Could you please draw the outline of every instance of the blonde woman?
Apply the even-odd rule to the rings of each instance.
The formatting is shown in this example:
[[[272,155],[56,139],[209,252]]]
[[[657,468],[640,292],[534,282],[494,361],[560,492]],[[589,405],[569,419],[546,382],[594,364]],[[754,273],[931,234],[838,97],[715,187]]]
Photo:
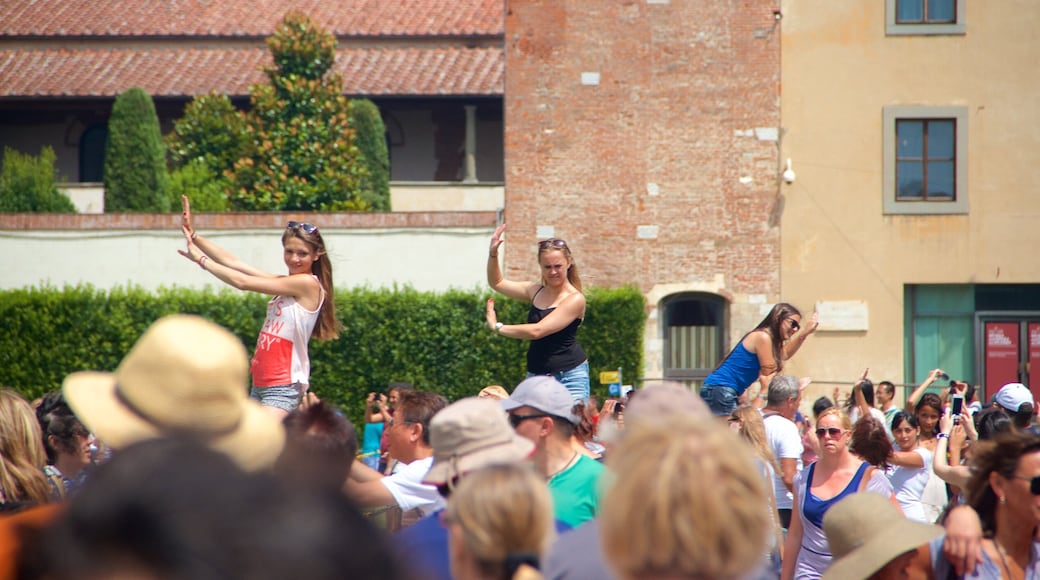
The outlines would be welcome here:
[[[468,473],[453,491],[443,518],[449,532],[449,555],[452,577],[458,580],[538,580],[543,576],[538,572],[541,558],[554,534],[552,501],[545,483],[535,473],[528,463],[493,465]]]
[[[727,427],[702,415],[672,415],[654,421],[631,423],[608,459],[616,479],[604,495],[600,526],[603,552],[618,578],[622,580],[649,578],[691,578],[732,579],[743,578],[759,564],[765,551],[770,519],[762,504],[767,488],[750,452]]]
[[[17,510],[26,505],[47,503],[51,497],[51,489],[43,470],[46,463],[46,455],[43,445],[40,425],[30,404],[19,393],[4,387],[0,392],[0,512]]]
[[[772,482],[778,467],[766,437],[764,421],[760,411],[752,406],[747,405],[736,408],[728,421],[732,429],[748,444],[755,455],[756,462],[764,481],[768,487],[767,512],[773,525],[774,532],[767,546],[767,562],[768,568],[778,574],[782,555],[782,532],[780,528],[777,512],[775,497],[772,487]]]
[[[817,422],[816,434],[820,442],[820,458],[801,472],[795,480],[794,512],[786,541],[781,579],[819,579],[832,559],[831,551],[822,527],[823,516],[832,506],[848,495],[863,491],[881,494],[895,504],[892,486],[885,474],[851,452],[849,446],[852,436],[852,424],[847,414],[838,408],[829,408],[821,413]]]
[[[497,258],[505,228],[503,223],[495,231],[491,240],[486,271],[488,284],[493,290],[511,298],[530,303],[527,324],[504,324],[498,321],[494,299],[489,299],[486,306],[486,321],[489,329],[507,337],[530,341],[527,356],[527,375],[551,375],[565,386],[576,401],[586,401],[590,392],[588,356],[576,339],[577,331],[585,316],[586,302],[574,257],[566,242],[558,238],[549,238],[538,243],[538,262],[542,273],[539,281],[515,281],[504,278]]]

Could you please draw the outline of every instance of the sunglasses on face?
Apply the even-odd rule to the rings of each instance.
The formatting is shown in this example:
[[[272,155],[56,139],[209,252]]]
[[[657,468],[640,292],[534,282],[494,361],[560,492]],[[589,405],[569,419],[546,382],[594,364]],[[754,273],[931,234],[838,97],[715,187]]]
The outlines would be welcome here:
[[[1030,491],[1032,495],[1036,496],[1040,496],[1040,476],[1035,476],[1031,478],[1024,477],[1018,476],[1012,476],[1016,479],[1019,479],[1030,482]]]
[[[535,419],[539,418],[550,417],[550,414],[531,414],[527,415],[513,414],[509,414],[509,421],[511,425],[514,429],[518,427],[524,420],[531,419]]]
[[[557,248],[565,248],[568,246],[564,240],[556,238],[550,238],[539,242],[539,249],[546,249],[554,247]]]
[[[288,221],[286,229],[299,229],[308,234],[313,234],[318,231],[318,227],[310,223],[306,222]]]
[[[831,427],[832,428],[817,428],[815,432],[818,438],[822,438],[827,435],[833,438],[839,437],[844,431],[843,429]]]
[[[791,323],[791,327],[793,331],[797,332],[800,328],[800,323],[792,318],[793,319],[789,319]]]

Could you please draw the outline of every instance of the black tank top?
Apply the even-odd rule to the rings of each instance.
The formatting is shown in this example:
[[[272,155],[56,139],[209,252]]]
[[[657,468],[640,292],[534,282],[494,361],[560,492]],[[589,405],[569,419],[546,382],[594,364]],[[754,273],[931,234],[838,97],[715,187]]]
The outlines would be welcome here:
[[[576,340],[577,330],[583,320],[577,317],[568,326],[557,332],[536,340],[531,341],[527,355],[527,371],[534,374],[552,374],[572,369],[587,360],[587,356],[581,346]],[[534,300],[543,288],[540,288],[532,299],[532,304],[529,310],[528,323],[538,323],[556,308],[541,309],[534,306]]]

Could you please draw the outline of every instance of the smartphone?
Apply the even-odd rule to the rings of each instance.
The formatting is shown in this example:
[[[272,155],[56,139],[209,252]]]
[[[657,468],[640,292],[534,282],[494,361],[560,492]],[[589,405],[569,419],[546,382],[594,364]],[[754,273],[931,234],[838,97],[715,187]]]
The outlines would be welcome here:
[[[955,424],[959,422],[959,418],[962,412],[963,406],[963,395],[954,395],[952,398],[952,404],[951,413],[954,419]]]

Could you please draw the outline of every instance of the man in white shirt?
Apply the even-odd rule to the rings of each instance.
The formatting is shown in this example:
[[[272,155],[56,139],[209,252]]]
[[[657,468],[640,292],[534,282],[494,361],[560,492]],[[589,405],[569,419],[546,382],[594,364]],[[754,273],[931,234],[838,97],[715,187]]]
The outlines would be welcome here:
[[[448,404],[445,398],[435,393],[420,391],[402,391],[399,396],[393,417],[387,421],[389,454],[401,463],[402,467],[387,477],[355,459],[343,490],[361,506],[370,507],[396,505],[406,514],[405,521],[413,521],[445,507],[444,501],[435,486],[422,483],[434,460],[429,438],[429,424],[433,416]]]
[[[789,527],[792,515],[794,483],[795,478],[802,468],[801,458],[804,450],[800,433],[794,421],[794,417],[801,399],[801,389],[798,379],[790,375],[777,375],[770,383],[767,390],[766,406],[762,409],[767,441],[772,452],[778,463],[780,470],[774,474],[774,492],[781,525],[785,530]]]

